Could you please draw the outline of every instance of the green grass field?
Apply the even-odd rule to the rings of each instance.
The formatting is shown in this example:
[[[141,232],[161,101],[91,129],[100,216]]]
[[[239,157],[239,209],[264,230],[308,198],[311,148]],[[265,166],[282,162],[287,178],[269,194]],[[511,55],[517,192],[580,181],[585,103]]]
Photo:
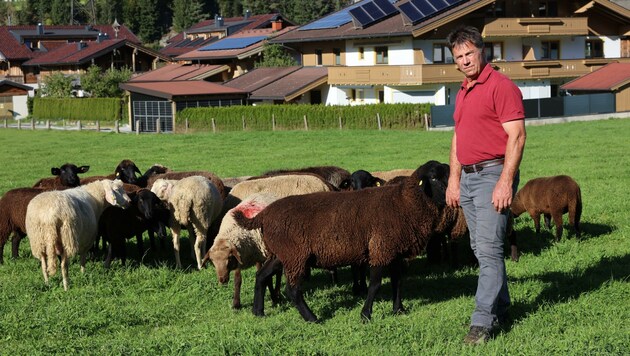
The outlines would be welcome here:
[[[186,237],[182,243],[183,270],[176,270],[170,246],[138,256],[134,241],[126,246],[131,259],[125,268],[116,260],[109,271],[104,269],[101,262],[88,262],[86,273],[81,275],[77,258],[70,265],[70,290],[64,293],[59,272],[45,287],[38,262],[30,253],[28,241],[22,241],[19,259],[12,259],[9,243],[4,250],[5,265],[0,265],[0,354],[118,354],[375,355],[558,354],[562,355],[623,354],[630,353],[630,203],[630,119],[611,120],[528,127],[526,150],[521,167],[521,186],[531,178],[568,173],[581,185],[584,204],[582,239],[577,240],[567,225],[561,242],[554,243],[548,229],[536,238],[530,217],[518,217],[516,224],[522,256],[518,263],[506,258],[514,321],[488,344],[472,348],[462,344],[474,304],[477,270],[471,264],[457,269],[446,265],[430,266],[423,255],[410,262],[403,284],[403,302],[408,312],[404,315],[391,315],[390,284],[386,278],[375,303],[372,323],[363,324],[358,317],[364,300],[351,295],[351,276],[348,267],[340,271],[341,284],[333,285],[325,272],[316,271],[305,287],[305,298],[322,323],[306,324],[288,300],[274,308],[267,299],[264,319],[251,315],[255,272],[249,269],[243,276],[242,310],[231,310],[232,282],[220,287],[212,266],[200,272],[193,268]],[[386,170],[396,168],[415,168],[430,159],[447,161],[452,132],[394,131],[344,131],[244,132],[184,135],[135,135],[110,133],[43,131],[0,129],[1,149],[0,192],[29,185],[50,174],[50,168],[67,162],[92,166],[88,175],[109,174],[122,159],[132,159],[143,170],[157,162],[176,170],[210,170],[222,177],[258,174],[266,170],[321,165],[337,165],[347,169]],[[460,260],[467,261],[467,245],[460,244]]]

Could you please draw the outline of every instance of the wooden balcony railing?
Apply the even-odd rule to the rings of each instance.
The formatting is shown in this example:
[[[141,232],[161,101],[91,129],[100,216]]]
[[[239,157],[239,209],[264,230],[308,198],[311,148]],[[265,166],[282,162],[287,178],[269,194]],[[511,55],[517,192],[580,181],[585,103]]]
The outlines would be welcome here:
[[[588,22],[586,17],[564,18],[537,18],[499,18],[487,19],[481,34],[485,37],[523,36],[532,35],[543,36],[548,35],[552,36],[563,35],[588,35]]]

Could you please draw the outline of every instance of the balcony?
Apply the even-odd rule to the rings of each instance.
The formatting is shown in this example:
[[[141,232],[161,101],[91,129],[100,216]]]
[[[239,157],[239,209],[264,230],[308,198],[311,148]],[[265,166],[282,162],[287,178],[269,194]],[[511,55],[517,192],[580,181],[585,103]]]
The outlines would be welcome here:
[[[588,35],[588,21],[586,17],[577,17],[573,18],[505,18],[487,19],[481,34],[485,37],[527,36],[561,36]]]
[[[390,66],[386,65],[372,66],[342,66],[328,67],[328,83],[332,85],[377,85],[400,86],[416,86],[428,84],[440,84],[461,82],[464,78],[463,74],[458,70],[455,64],[424,64],[420,65]],[[589,59],[555,60],[542,61],[492,62],[495,69],[505,74],[513,80],[521,80],[563,78],[577,77],[591,72],[606,64],[613,62],[621,62],[630,63],[630,58],[602,59]]]

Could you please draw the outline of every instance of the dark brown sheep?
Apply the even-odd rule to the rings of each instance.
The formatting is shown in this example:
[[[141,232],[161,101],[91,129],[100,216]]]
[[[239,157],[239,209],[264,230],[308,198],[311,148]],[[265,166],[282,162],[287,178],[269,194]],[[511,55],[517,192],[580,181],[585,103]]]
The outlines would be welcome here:
[[[88,166],[81,166],[79,167],[70,163],[66,163],[60,167],[51,167],[51,173],[54,177],[40,179],[33,186],[34,188],[55,189],[60,189],[79,186],[81,183],[78,174],[86,173],[90,167]]]
[[[321,177],[326,181],[334,186],[338,190],[352,190],[351,183],[351,176],[350,172],[340,167],[334,166],[315,166],[296,169],[287,169],[268,171],[260,176],[270,176],[300,173],[309,173],[317,175]],[[251,179],[257,178],[255,177]]]
[[[367,298],[361,313],[362,319],[371,319],[373,301],[380,286],[384,269],[389,266],[393,299],[393,312],[398,313],[404,311],[401,295],[401,276],[403,268],[403,259],[415,256],[422,253],[439,220],[439,210],[445,206],[445,187],[442,182],[424,177],[420,180],[410,177],[404,184],[354,191],[333,193],[329,192],[287,197],[274,202],[252,219],[248,219],[237,211],[233,218],[242,226],[248,229],[262,228],[264,242],[271,255],[257,274],[254,299],[253,314],[260,316],[264,315],[264,291],[274,273],[282,267],[286,275],[288,295],[306,321],[318,321],[316,317],[305,303],[301,286],[307,267],[315,267],[328,269],[342,266],[368,264],[370,268],[370,282]]]
[[[546,228],[551,229],[550,220],[553,219],[556,229],[555,239],[558,241],[562,235],[563,229],[563,222],[562,215],[568,212],[570,225],[574,227],[576,236],[579,237],[581,233],[579,224],[582,212],[582,203],[580,187],[574,179],[565,175],[536,178],[529,181],[518,191],[511,205],[511,210],[515,218],[527,211],[535,223],[536,234],[540,234],[540,214],[544,215]]]
[[[25,219],[28,203],[37,195],[50,189],[32,188],[18,188],[7,191],[0,199],[0,264],[4,262],[3,257],[4,247],[10,236],[14,234],[12,246],[12,256],[17,259],[18,255],[19,245],[20,240],[26,236]]]

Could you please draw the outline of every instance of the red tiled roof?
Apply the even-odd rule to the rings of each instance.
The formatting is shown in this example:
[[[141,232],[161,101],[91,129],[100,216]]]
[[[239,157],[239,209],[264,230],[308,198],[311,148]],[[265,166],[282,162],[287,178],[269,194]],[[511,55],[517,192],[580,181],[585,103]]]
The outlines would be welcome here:
[[[243,90],[249,92],[259,89],[301,68],[300,66],[293,66],[289,67],[266,67],[254,69],[223,84],[227,86]]]
[[[206,95],[210,96],[223,95],[246,95],[244,91],[228,87],[219,84],[198,80],[200,81],[185,81],[163,82],[146,82],[132,83],[128,82],[120,85],[122,89],[147,95],[170,99],[176,96],[202,96]]]
[[[274,81],[269,84],[251,92],[250,99],[259,100],[282,100],[289,101],[313,88],[326,83],[327,79],[328,71],[326,67],[303,67],[295,71]]]
[[[89,60],[94,57],[98,57],[101,53],[107,53],[116,48],[123,46],[127,42],[122,39],[115,39],[113,40],[102,40],[101,42],[93,41],[82,42],[83,48],[79,49],[79,43],[67,43],[47,53],[41,55],[22,64],[26,66],[42,65],[81,64]]]
[[[33,51],[27,47],[27,45],[19,41],[20,36],[28,34],[29,37],[33,37],[38,26],[30,25],[28,26],[0,26],[0,53],[10,60],[24,60],[34,58],[46,53],[46,51]],[[47,39],[54,39],[58,41],[66,39],[71,39],[75,40],[80,39],[95,39],[99,32],[108,34],[110,38],[114,38],[115,33],[111,25],[95,25],[89,28],[85,26],[75,25],[66,25],[64,26],[44,26],[44,35],[36,35],[39,39],[45,43],[44,47],[49,50],[53,47]],[[118,39],[123,39],[135,44],[140,44],[140,40],[125,26],[121,26],[118,35]]]
[[[176,81],[188,80],[203,79],[209,76],[228,70],[229,66],[223,65],[193,64],[168,64],[155,70],[150,71],[135,77],[129,81],[133,83],[140,82]]]
[[[614,91],[625,85],[630,84],[630,63],[610,63],[597,70],[571,81],[561,86],[560,88],[566,90],[574,90],[578,91],[582,90],[587,91]]]

